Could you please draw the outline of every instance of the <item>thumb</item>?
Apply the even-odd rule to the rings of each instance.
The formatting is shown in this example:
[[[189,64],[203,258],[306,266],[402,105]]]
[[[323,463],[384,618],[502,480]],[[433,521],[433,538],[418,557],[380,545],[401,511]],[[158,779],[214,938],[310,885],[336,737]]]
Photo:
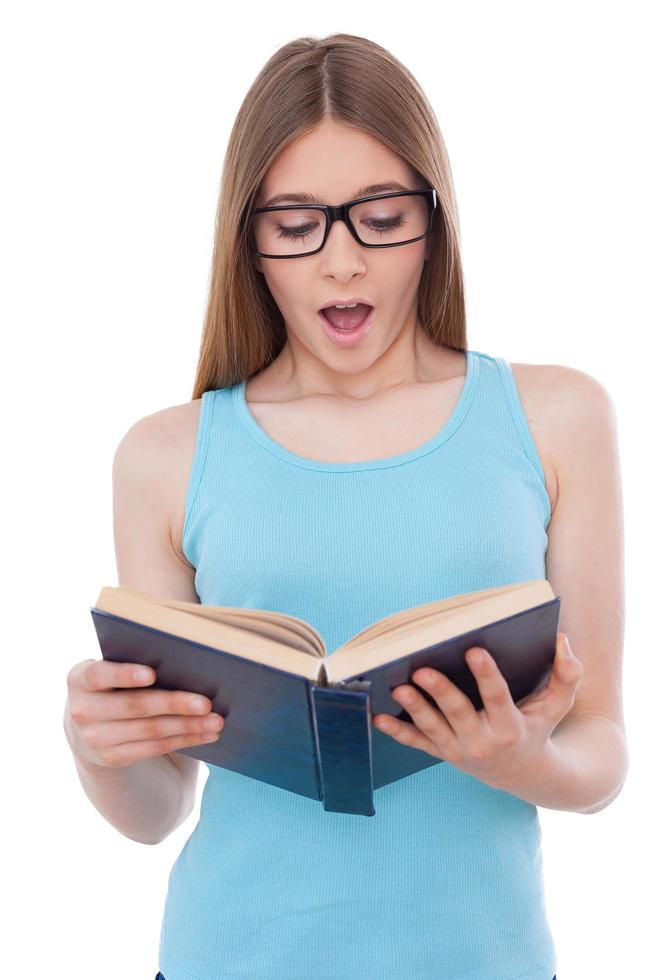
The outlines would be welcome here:
[[[546,712],[552,705],[567,701],[570,695],[574,694],[575,688],[583,673],[583,667],[581,663],[572,653],[566,634],[557,632],[555,656],[551,673],[546,684],[535,692],[518,702],[517,707],[524,709],[527,714],[529,709],[536,714],[541,711]]]
[[[558,631],[556,649],[553,667],[548,686],[553,693],[568,692],[569,688],[574,689],[584,673],[584,669],[580,660],[573,654],[566,634]]]

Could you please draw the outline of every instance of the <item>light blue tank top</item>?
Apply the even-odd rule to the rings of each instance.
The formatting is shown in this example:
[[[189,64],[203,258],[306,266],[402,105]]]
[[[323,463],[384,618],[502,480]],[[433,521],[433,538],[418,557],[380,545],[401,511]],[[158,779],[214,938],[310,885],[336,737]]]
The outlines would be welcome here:
[[[198,821],[171,869],[160,938],[159,968],[168,980],[551,980],[555,971],[555,949],[546,914],[537,808],[444,762],[374,791],[374,817],[326,812],[320,803],[210,764]],[[196,570],[195,588],[202,603],[283,611],[307,620],[320,631],[330,652],[374,621],[402,609],[468,591],[544,577],[550,507],[541,466],[508,361],[475,351],[466,351],[466,380],[451,417],[437,435],[411,451],[373,461],[331,464],[302,457],[277,444],[257,423],[245,400],[245,382],[204,393],[186,503],[182,550]]]

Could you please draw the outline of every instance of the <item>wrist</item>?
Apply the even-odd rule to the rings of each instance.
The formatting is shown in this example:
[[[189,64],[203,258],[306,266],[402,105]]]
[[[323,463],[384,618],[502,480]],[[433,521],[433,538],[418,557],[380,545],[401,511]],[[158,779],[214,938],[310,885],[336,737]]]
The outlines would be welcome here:
[[[86,751],[77,731],[74,721],[70,717],[67,709],[65,710],[63,721],[64,732],[76,766],[78,770],[89,775],[94,775],[110,768],[97,763],[89,759]]]
[[[528,760],[527,764],[499,780],[494,787],[526,800],[531,796],[537,796],[539,789],[547,784],[554,776],[559,764],[559,754],[557,749],[548,737],[534,758]]]

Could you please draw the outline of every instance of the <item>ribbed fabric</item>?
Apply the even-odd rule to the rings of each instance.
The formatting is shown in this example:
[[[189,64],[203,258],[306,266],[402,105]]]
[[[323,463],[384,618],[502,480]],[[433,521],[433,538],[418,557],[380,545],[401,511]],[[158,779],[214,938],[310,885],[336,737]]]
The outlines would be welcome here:
[[[549,980],[555,972],[555,948],[546,916],[537,808],[443,762],[376,791],[374,817],[325,812],[322,804],[216,766],[209,766],[198,822],[171,869],[160,940],[159,967],[168,980],[467,980]],[[247,406],[244,383],[204,393],[186,504],[182,549],[196,570],[196,592],[204,604],[280,610],[309,621],[322,633],[329,653],[375,620],[407,607],[473,590],[544,577],[550,507],[542,468],[507,361],[468,350],[465,384],[451,417],[438,434],[412,451],[378,460],[353,463],[318,462],[291,453],[264,433]]]

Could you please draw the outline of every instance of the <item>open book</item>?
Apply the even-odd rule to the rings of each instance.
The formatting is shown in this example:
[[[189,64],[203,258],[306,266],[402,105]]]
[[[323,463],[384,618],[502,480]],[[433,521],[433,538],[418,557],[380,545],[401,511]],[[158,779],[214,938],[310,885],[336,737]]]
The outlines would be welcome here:
[[[373,816],[373,791],[443,760],[400,743],[371,725],[372,716],[383,712],[411,722],[410,715],[391,697],[394,688],[411,681],[413,671],[428,665],[442,672],[467,695],[477,710],[484,706],[476,683],[463,655],[476,644],[488,649],[505,678],[516,704],[547,682],[555,653],[560,601],[547,580],[537,579],[458,595],[402,610],[371,624],[328,655],[320,632],[303,619],[273,611],[204,605],[161,597],[123,586],[102,588],[91,613],[104,659],[145,664],[157,670],[156,688],[193,691],[207,696],[226,722],[218,740],[177,751],[321,802],[325,810]],[[419,691],[434,704],[422,687]]]

